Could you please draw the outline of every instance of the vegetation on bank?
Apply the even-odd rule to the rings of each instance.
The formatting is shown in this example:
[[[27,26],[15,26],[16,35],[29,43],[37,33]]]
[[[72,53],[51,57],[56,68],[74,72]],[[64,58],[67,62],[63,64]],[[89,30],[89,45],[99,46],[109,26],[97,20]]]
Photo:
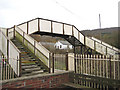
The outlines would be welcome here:
[[[104,42],[105,42],[115,47],[120,49],[120,27],[115,27],[113,28],[107,28],[101,29],[89,30],[85,30],[81,31],[83,34],[89,37],[94,37],[103,41]]]

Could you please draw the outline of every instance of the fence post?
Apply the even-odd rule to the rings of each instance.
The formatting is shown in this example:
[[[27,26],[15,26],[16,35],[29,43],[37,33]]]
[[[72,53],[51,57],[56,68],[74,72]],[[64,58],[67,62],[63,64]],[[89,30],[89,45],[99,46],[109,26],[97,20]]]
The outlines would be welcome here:
[[[108,56],[106,56],[106,76],[108,79]]]
[[[116,67],[115,58],[113,58],[113,62],[114,66],[113,64],[114,72],[114,80],[116,77]]]
[[[75,64],[74,60],[75,56],[74,58],[74,53],[68,53],[68,70],[76,71],[75,70],[75,69],[74,62]]]
[[[66,71],[68,71],[68,52],[66,52],[66,57],[65,61],[66,67]]]
[[[111,77],[111,55],[109,59],[110,67],[110,79]]]
[[[100,72],[101,73],[99,74],[101,78],[102,74],[102,65],[101,67],[102,63],[101,65],[102,60],[100,59],[102,59],[102,55],[99,55],[100,67],[99,66]]]
[[[118,80],[120,80],[120,62],[118,62]]]
[[[82,59],[82,55],[80,55],[81,67],[81,74],[83,74],[83,68]]]
[[[88,74],[88,65],[87,67],[88,63],[87,65],[88,60],[87,55],[85,55],[86,61],[85,59],[86,63],[86,67],[85,65],[86,69],[86,74]]]
[[[96,69],[97,73],[97,77],[98,75],[98,62],[99,58],[98,60],[98,55],[96,55],[96,59],[97,67]]]
[[[51,73],[51,54],[53,53],[49,53],[49,73]]]
[[[74,64],[75,74],[76,72],[76,53],[74,53]]]
[[[54,53],[52,53],[52,73],[54,73]]]

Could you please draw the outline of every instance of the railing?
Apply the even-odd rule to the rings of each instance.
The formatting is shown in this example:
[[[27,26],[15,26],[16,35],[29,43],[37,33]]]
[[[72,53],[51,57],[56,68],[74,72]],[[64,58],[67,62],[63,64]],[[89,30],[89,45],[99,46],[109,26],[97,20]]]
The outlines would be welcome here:
[[[75,73],[70,75],[71,81],[72,82],[76,84],[83,85],[81,86],[86,86],[99,89],[102,90],[100,89],[104,90],[103,89],[107,90],[112,89],[119,90],[120,88],[120,60],[114,59],[116,58],[109,56],[111,55],[88,55],[74,54],[76,55],[71,55],[71,56],[67,58],[71,59],[70,58],[74,60],[74,63],[69,64],[71,65],[74,64],[73,68],[74,68]]]
[[[7,59],[5,58],[0,58],[0,77],[1,75],[0,80],[6,80],[14,78],[18,77],[15,75],[15,73],[10,64],[9,64]],[[12,60],[16,61],[18,60],[12,59],[8,59],[10,60],[14,61]]]
[[[21,53],[17,48],[5,34],[4,36],[4,34],[0,29],[0,49],[4,56],[4,58],[7,58],[7,61],[13,69],[13,70],[17,76],[20,76],[21,72],[21,57],[20,59]],[[14,59],[11,59],[12,58]]]
[[[21,30],[19,27],[15,26],[14,28],[15,32],[15,37],[25,45],[32,53],[36,56],[49,68],[49,54],[50,52],[44,47],[34,39],[30,36]]]
[[[120,60],[116,60],[110,56],[102,55],[80,55],[76,54],[75,56],[76,66],[76,73],[87,75],[95,76],[100,77],[114,79],[120,80]]]

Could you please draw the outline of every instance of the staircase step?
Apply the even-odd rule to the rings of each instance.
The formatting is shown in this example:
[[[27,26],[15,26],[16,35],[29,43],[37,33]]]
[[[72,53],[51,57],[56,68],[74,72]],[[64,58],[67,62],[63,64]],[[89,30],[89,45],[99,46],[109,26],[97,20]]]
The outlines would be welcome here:
[[[21,75],[24,77],[25,76],[31,76],[39,74],[44,74],[49,72],[45,72],[42,70],[38,71],[35,71],[29,74],[25,74]]]
[[[34,63],[35,64],[32,63],[21,63],[22,66],[26,66],[37,65]]]
[[[22,70],[22,72],[23,74],[35,72],[33,71],[39,71],[43,69],[40,69],[40,67],[37,68],[27,69]]]
[[[21,55],[21,58],[24,59],[32,59],[34,58],[26,55],[25,56]]]
[[[37,63],[39,61],[31,61],[30,61],[25,60],[20,62],[24,63]]]
[[[36,65],[31,65],[27,66],[22,66],[22,69],[34,68],[39,67]]]
[[[24,61],[37,61],[37,59],[29,57],[21,57],[21,60]]]

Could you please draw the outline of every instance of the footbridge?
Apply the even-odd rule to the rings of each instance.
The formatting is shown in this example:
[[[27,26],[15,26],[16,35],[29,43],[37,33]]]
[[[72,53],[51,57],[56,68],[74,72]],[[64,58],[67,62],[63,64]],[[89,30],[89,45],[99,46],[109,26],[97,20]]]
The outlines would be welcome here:
[[[60,36],[64,38],[70,42],[71,44],[75,46],[82,45],[89,47],[91,49],[96,51],[101,54],[106,55],[117,55],[115,54],[120,53],[120,50],[104,42],[93,37],[88,37],[84,35],[73,25],[68,24],[64,23],[51,20],[39,18],[38,18],[31,20],[18,25],[12,28],[8,29],[8,33],[12,33],[7,37],[12,37],[13,33],[16,29],[17,32],[18,28],[22,30],[25,33],[29,35],[32,34],[50,35],[56,36]]]
[[[120,65],[119,60],[120,55],[119,57],[120,50],[104,42],[93,37],[88,37],[81,33],[81,31],[79,30],[73,25],[60,22],[41,18],[37,18],[14,26],[10,28],[0,28],[0,51],[2,52],[4,63],[3,61],[4,71],[3,71],[5,75],[3,76],[7,76],[8,71],[7,70],[13,71],[13,73],[12,74],[8,74],[8,76],[12,75],[14,78],[14,74],[15,75],[19,77],[22,76],[26,76],[39,74],[44,73],[48,73],[54,72],[54,59],[60,55],[55,55],[53,54],[29,35],[33,34],[48,35],[55,37],[53,36],[56,36],[61,37],[65,39],[73,45],[75,51],[75,47],[80,46],[81,46],[81,50],[80,54],[86,54],[90,53],[87,51],[91,51],[91,55],[93,50],[101,55],[108,55],[111,57],[109,58],[106,56],[87,56],[85,55],[81,56],[77,55],[72,55],[66,54],[68,55],[62,55],[62,59],[64,56],[66,60],[71,60],[69,61],[65,61],[67,67],[66,70],[70,70],[70,69],[76,72],[80,72],[80,74],[90,75],[99,77],[110,78],[113,76],[113,79],[119,79],[120,72],[119,71],[120,67],[118,66]],[[9,79],[9,77],[0,77],[3,79]],[[60,62],[59,63],[62,67],[63,63]],[[105,59],[107,61],[104,61],[104,57]],[[7,69],[8,67],[12,69]],[[111,66],[112,67],[114,68],[112,70]],[[69,58],[69,57],[69,56],[73,58]],[[9,64],[9,66],[6,65]],[[109,82],[110,81],[106,82],[109,83]],[[99,70],[100,72],[97,71]]]

